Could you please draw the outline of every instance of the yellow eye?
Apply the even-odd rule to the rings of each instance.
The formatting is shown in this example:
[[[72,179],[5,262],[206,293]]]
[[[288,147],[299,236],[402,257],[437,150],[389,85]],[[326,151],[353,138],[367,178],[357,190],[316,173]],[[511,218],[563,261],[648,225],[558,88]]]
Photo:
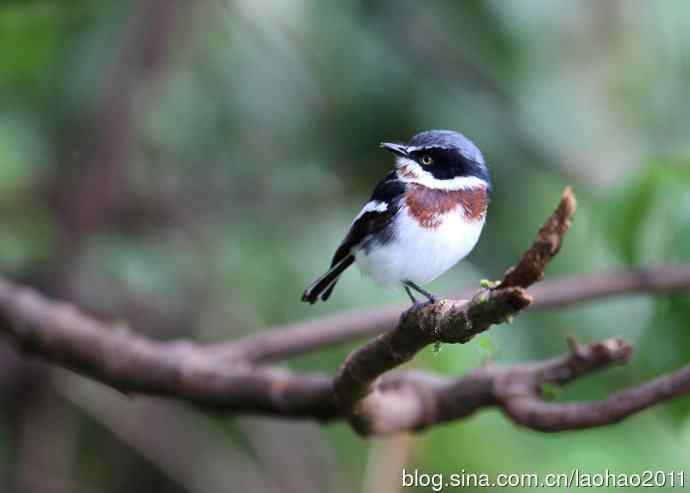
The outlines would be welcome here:
[[[433,159],[428,155],[423,155],[421,159],[421,163],[424,165],[430,165],[433,163]]]

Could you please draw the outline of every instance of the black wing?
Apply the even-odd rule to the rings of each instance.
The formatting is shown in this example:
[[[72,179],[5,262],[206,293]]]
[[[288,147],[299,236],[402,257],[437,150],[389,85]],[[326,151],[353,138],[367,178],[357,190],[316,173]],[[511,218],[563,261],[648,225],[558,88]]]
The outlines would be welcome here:
[[[303,293],[302,300],[314,304],[319,298],[325,302],[332,292],[340,276],[354,261],[353,248],[369,240],[372,234],[378,233],[381,240],[385,242],[391,236],[387,236],[386,231],[399,208],[400,200],[404,194],[405,186],[396,176],[395,172],[390,172],[379,184],[374,191],[369,202],[363,212],[356,218],[344,240],[336,251],[329,271],[311,284]],[[367,206],[371,209],[367,211]]]
[[[390,223],[400,208],[400,202],[405,190],[405,184],[397,178],[396,174],[393,170],[378,184],[373,193],[368,204],[385,204],[385,209],[372,210],[362,213],[353,223],[345,238],[334,254],[331,266],[335,265],[352,252],[353,247],[358,246],[372,234],[383,232]]]

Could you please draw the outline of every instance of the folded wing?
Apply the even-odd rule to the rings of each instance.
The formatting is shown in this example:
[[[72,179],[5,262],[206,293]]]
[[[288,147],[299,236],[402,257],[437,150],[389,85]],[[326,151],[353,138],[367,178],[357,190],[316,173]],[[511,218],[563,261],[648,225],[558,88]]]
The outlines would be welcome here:
[[[314,304],[319,298],[325,302],[329,297],[339,277],[354,261],[354,255],[357,248],[361,246],[375,234],[385,235],[386,231],[399,209],[400,200],[405,192],[405,184],[397,179],[395,172],[391,172],[375,189],[369,201],[354,220],[345,238],[335,253],[329,270],[307,288],[302,296],[302,300]]]

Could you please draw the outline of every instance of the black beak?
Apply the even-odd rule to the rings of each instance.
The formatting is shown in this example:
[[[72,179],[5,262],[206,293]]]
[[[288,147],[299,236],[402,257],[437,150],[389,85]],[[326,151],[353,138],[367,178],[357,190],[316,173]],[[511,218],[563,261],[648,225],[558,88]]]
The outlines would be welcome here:
[[[395,143],[381,142],[380,147],[392,152],[397,155],[403,157],[407,157],[408,155],[407,146],[400,144]]]

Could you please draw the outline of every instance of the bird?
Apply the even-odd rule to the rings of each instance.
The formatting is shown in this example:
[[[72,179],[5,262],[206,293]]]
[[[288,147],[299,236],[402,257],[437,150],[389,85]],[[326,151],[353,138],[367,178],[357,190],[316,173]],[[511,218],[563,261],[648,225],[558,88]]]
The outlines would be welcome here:
[[[353,221],[344,239],[336,250],[329,270],[308,286],[302,296],[302,301],[312,304],[328,300],[341,275],[353,264],[357,265],[362,273],[385,288],[399,286],[404,289],[414,306],[420,304],[413,291],[423,296],[430,303],[437,303],[439,297],[422,287],[444,273],[469,254],[477,244],[485,223],[492,188],[491,177],[482,154],[476,145],[461,133],[450,130],[428,130],[416,134],[406,143],[382,142],[379,146],[395,155],[394,167],[376,186],[370,198]]]

